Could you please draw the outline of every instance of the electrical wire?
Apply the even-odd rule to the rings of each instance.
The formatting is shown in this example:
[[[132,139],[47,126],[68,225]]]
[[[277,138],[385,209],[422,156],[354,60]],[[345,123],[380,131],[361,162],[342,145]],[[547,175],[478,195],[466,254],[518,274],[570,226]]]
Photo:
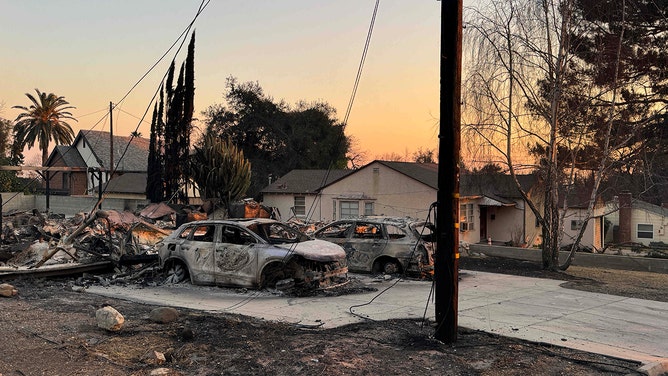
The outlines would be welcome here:
[[[370,44],[371,36],[372,36],[380,0],[376,0],[362,54],[354,82],[353,88],[342,124],[342,131],[337,140],[336,144],[338,149],[344,138],[344,133],[353,105],[363,70],[364,65]],[[330,173],[331,172],[334,161],[330,160],[328,167],[320,183],[320,188],[328,182]],[[315,205],[320,199],[321,194],[320,191],[312,203],[307,215],[307,221],[309,223],[315,210]]]
[[[357,90],[361,77],[365,60],[367,55],[376,18],[378,8],[380,0],[376,0],[371,20],[361,58],[358,67],[351,95],[342,125],[344,131],[351,111]],[[310,222],[315,211],[316,203],[319,199],[320,193],[317,194],[307,213],[306,222]],[[334,161],[331,159],[320,183],[320,187],[324,186],[329,179],[329,177]],[[290,250],[283,259],[284,261],[291,256],[297,244],[293,244],[290,248]],[[337,149],[343,141],[344,132],[342,131],[336,141]]]
[[[191,29],[197,19],[210,3],[210,0],[202,0],[198,9],[194,17],[183,31],[178,37],[159,59],[149,68],[114,106],[112,106],[112,111],[128,97],[132,92],[164,58],[174,47],[181,39],[181,44],[176,52],[173,61],[175,59],[185,42],[185,37]],[[143,121],[160,89],[158,88],[148,105],[144,114],[135,128],[135,134]],[[100,123],[106,119],[109,113],[106,113],[103,117],[98,120],[91,128],[84,132],[84,136],[96,128]],[[119,159],[119,163],[127,152],[128,148],[134,137],[134,133],[128,142],[124,151]],[[17,197],[18,192],[5,201],[5,205]],[[32,180],[24,184],[24,188],[38,179],[35,176]],[[101,112],[101,109],[81,116],[86,116]],[[91,212],[101,204],[102,200],[98,200]],[[161,85],[167,74],[165,73],[161,81]],[[115,166],[110,177],[116,172]],[[110,178],[106,181],[105,190],[107,186]],[[64,153],[68,153],[73,149],[71,148]],[[109,162],[114,165],[114,161]]]
[[[94,206],[91,212],[95,210],[95,208],[99,207],[106,197],[106,191],[111,179],[117,170],[118,166],[125,156],[128,151],[130,145],[134,139],[141,124],[144,120],[161,89],[169,70],[164,73],[160,83],[154,93],[137,125],[131,135],[119,160],[119,164],[115,164],[114,161],[110,161],[113,167],[110,177],[105,183],[103,196]],[[202,0],[202,1],[197,12],[189,24],[170,47],[150,69],[140,79],[117,104],[112,107],[115,108],[120,104],[139,83],[161,61],[178,42],[180,40],[181,42],[172,60],[175,61],[185,42],[188,34],[197,19],[208,5],[211,0]]]

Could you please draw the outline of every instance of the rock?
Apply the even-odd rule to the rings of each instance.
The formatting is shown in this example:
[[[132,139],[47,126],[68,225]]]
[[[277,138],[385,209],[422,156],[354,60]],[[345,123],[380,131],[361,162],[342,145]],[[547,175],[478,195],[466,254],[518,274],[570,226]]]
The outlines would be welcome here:
[[[161,323],[169,323],[177,320],[179,316],[179,312],[175,309],[171,307],[159,307],[152,310],[149,315],[149,319],[154,322]]]
[[[155,365],[159,365],[165,363],[166,361],[165,355],[161,352],[157,351],[150,351],[146,354],[145,354],[143,358],[142,358],[145,363]]]
[[[12,297],[18,294],[18,290],[12,285],[4,283],[0,285],[0,296],[5,297]]]
[[[119,331],[123,327],[125,319],[117,310],[110,306],[104,306],[96,311],[96,316],[97,326],[103,329],[110,331]]]

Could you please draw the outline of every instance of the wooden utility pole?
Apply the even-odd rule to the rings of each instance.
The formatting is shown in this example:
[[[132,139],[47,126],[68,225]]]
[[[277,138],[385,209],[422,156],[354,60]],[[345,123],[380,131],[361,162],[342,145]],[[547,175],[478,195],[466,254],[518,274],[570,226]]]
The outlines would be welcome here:
[[[457,338],[459,235],[459,186],[461,67],[462,5],[462,0],[441,0],[441,48],[440,71],[441,80],[440,97],[439,161],[438,174],[437,213],[436,221],[437,233],[437,249],[434,259],[435,275],[435,307],[436,327],[435,338],[446,343],[455,343]]]
[[[114,145],[113,124],[113,105],[111,101],[109,104],[110,127],[110,159],[109,166],[107,166],[108,170],[112,172],[113,175],[114,167]],[[112,179],[108,175],[107,179]]]

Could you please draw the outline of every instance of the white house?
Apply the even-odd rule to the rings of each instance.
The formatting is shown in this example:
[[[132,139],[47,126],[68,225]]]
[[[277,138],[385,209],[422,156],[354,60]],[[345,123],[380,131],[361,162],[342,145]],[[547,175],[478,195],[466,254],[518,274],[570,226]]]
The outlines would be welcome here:
[[[668,208],[651,204],[640,200],[634,200],[630,192],[623,192],[612,201],[606,204],[606,209],[607,213],[605,218],[611,222],[613,231],[608,231],[605,239],[607,243],[624,243],[628,242],[641,243],[645,245],[649,245],[653,242],[659,242],[668,243],[668,237],[666,234],[666,227],[668,227]]]
[[[519,246],[525,243],[532,243],[536,241],[540,229],[535,222],[535,218],[525,203],[516,186],[511,176],[502,174],[477,174],[475,175],[461,175],[460,180],[460,240],[470,243],[491,242],[495,244],[502,243]],[[535,183],[535,175],[518,175],[518,180],[525,191],[530,191]]]
[[[402,162],[376,161],[372,162],[349,174],[320,188],[322,221],[370,215],[410,217],[420,219],[426,219],[429,214],[429,207],[436,201],[437,181],[437,165]]]

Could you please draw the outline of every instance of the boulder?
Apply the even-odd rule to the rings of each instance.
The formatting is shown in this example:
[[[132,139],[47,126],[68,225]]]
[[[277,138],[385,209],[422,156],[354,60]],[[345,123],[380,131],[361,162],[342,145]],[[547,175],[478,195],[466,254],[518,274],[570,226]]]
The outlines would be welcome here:
[[[103,329],[114,332],[119,330],[123,327],[125,320],[122,314],[117,311],[117,310],[110,306],[104,306],[96,311],[96,316],[97,326]]]
[[[152,310],[149,315],[149,319],[154,322],[159,323],[169,323],[177,320],[179,316],[179,312],[175,309],[171,307],[159,307]]]
[[[3,283],[4,284],[0,284],[0,296],[5,297],[12,297],[16,295],[17,295],[18,291],[14,286],[9,284]]]

